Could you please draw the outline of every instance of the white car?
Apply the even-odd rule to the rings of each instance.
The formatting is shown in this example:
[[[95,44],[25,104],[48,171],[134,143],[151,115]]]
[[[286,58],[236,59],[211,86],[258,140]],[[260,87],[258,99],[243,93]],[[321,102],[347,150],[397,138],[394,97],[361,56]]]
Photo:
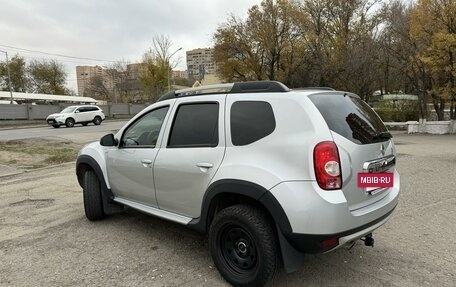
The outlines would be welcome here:
[[[103,110],[97,106],[93,105],[83,105],[81,106],[70,106],[66,108],[59,113],[49,115],[46,119],[47,123],[55,128],[59,128],[61,125],[65,125],[68,127],[72,127],[76,124],[81,124],[84,126],[91,122],[95,125],[100,125],[105,118]]]

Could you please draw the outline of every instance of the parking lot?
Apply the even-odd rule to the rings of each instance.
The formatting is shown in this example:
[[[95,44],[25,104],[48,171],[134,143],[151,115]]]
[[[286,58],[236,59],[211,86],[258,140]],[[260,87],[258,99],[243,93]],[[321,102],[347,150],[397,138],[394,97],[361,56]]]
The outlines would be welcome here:
[[[205,237],[182,226],[130,210],[119,213],[99,222],[89,222],[84,215],[81,189],[77,183],[73,163],[0,178],[0,286],[227,286],[214,267],[208,251],[208,245]],[[360,242],[350,250],[341,249],[329,254],[307,256],[306,265],[300,270],[291,274],[280,272],[273,282],[273,286],[456,286],[456,136],[408,135],[396,132],[394,136],[398,155],[398,169],[401,175],[402,192],[399,205],[392,219],[384,226],[374,233],[375,248],[366,247]],[[84,140],[97,140],[103,131],[86,133]],[[73,140],[82,138],[74,132],[69,137]],[[80,128],[84,133],[89,129]],[[64,128],[55,131],[63,132]]]

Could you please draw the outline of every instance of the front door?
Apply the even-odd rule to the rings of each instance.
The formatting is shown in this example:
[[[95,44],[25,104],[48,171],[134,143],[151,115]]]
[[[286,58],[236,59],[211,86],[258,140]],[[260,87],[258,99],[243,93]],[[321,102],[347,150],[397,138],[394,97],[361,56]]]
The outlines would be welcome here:
[[[154,178],[158,204],[160,209],[195,218],[199,216],[204,194],[222,161],[225,148],[224,123],[224,109],[226,95],[211,95],[210,100],[206,100],[202,97],[184,97],[177,100],[171,113],[173,120],[168,121],[163,141],[154,165]]]
[[[153,163],[157,154],[158,148],[157,143],[163,135],[162,126],[168,112],[170,106],[163,106],[146,113],[126,128],[120,140],[119,147],[109,150],[107,156],[107,172],[110,185],[115,197],[123,198],[154,207],[157,207],[153,177]]]

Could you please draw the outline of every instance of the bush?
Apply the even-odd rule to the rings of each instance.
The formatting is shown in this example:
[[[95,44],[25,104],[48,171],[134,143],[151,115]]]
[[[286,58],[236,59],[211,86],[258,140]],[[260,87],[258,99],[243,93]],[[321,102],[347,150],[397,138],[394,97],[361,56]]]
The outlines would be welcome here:
[[[395,101],[387,101],[381,100],[383,101],[379,101],[374,109],[384,122],[395,122],[418,121],[419,119],[419,115],[420,115],[418,102],[414,101],[397,100]]]

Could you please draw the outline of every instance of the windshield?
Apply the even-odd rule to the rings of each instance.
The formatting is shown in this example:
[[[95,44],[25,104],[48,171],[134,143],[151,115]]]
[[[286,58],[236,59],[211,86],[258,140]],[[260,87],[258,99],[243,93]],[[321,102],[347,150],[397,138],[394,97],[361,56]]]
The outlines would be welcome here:
[[[358,144],[368,144],[376,142],[381,142],[387,140],[392,137],[379,117],[364,101],[357,96],[346,94],[342,95],[334,94],[316,94],[309,97],[323,116],[329,128],[333,131]]]
[[[73,112],[76,108],[77,107],[71,106],[69,107],[68,107],[61,111],[61,113],[69,113]]]

